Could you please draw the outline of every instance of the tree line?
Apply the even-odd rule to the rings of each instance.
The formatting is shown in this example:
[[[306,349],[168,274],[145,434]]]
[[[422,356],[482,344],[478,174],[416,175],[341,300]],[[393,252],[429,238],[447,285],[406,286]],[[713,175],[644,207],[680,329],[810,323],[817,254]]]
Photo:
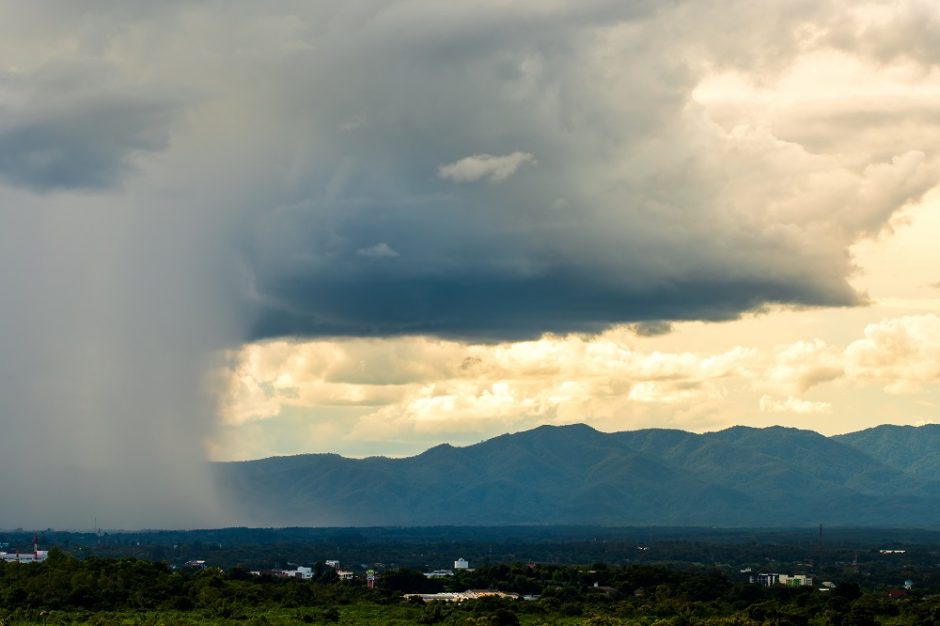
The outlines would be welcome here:
[[[280,623],[362,623],[397,623],[502,625],[557,624],[691,626],[727,625],[748,626],[940,626],[940,597],[927,588],[890,596],[884,589],[866,589],[854,582],[844,582],[827,592],[812,588],[766,588],[731,580],[723,571],[701,567],[667,567],[649,564],[572,566],[517,563],[483,567],[442,579],[429,579],[417,570],[397,569],[383,572],[375,589],[367,589],[363,581],[340,582],[331,569],[318,563],[313,580],[286,579],[254,575],[244,568],[175,569],[165,563],[134,559],[76,558],[54,548],[45,562],[37,564],[0,563],[0,623],[44,623],[53,615],[53,623],[105,620],[104,615],[175,615],[177,623]],[[427,593],[491,588],[536,598],[528,600],[488,599],[455,604],[431,603],[403,596],[407,593]],[[153,624],[174,621],[155,617]]]

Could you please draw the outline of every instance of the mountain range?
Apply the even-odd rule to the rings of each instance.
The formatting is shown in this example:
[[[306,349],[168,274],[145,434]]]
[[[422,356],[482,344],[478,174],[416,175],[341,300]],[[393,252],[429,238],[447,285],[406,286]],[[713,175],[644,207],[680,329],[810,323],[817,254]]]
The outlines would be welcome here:
[[[413,457],[349,459],[335,454],[313,454],[214,464],[221,490],[246,524],[281,526],[401,526],[559,524],[705,526],[791,526],[821,523],[832,525],[911,527],[940,527],[940,424],[919,427],[883,426],[830,438],[812,431],[781,427],[753,428],[740,426],[705,434],[659,429],[604,433],[582,424],[543,427],[500,436],[465,448],[442,444]]]

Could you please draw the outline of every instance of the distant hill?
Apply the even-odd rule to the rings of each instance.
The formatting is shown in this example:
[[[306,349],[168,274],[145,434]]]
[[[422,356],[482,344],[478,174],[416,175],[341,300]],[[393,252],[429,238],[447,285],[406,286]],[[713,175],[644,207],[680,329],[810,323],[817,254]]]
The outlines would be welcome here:
[[[871,526],[937,526],[940,509],[940,483],[934,470],[940,460],[940,427],[904,428],[887,426],[832,438],[810,431],[778,427],[762,429],[739,427],[703,434],[657,429],[605,434],[581,424],[561,427],[543,426],[529,431],[504,435],[467,447],[440,445],[414,457],[349,459],[330,453],[216,464],[221,491],[238,507],[244,523],[265,525],[402,526],[555,524],[642,525],[788,526],[820,523]]]
[[[846,444],[879,460],[891,467],[907,473],[931,479],[940,477],[940,424],[931,424],[920,427],[885,425],[849,434],[837,436],[833,438],[841,443]]]

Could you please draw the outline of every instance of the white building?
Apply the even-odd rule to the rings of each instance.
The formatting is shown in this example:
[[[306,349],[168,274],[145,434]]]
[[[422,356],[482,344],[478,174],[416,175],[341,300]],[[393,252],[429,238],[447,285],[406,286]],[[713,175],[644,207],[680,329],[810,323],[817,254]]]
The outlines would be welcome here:
[[[790,587],[812,586],[813,581],[811,576],[803,575],[793,575],[773,573],[760,573],[756,575],[752,574],[749,579],[750,584],[759,584],[764,586],[771,587],[779,584]]]
[[[326,559],[325,564],[327,567],[331,567],[335,569],[338,569],[340,565],[340,561],[338,560],[327,560]]]
[[[776,585],[779,581],[779,574],[773,573],[761,573],[749,576],[749,582],[752,584],[758,584],[769,587]]]
[[[310,567],[305,567],[299,566],[294,570],[271,569],[265,570],[255,570],[251,571],[251,575],[259,576],[266,575],[279,578],[294,578],[298,579],[309,580],[313,578],[313,569]]]
[[[288,570],[284,572],[287,576],[293,578],[297,578],[305,580],[309,580],[313,578],[313,569],[310,567],[305,567],[299,566],[294,570]]]
[[[444,592],[432,594],[415,594],[417,593],[404,594],[405,598],[419,597],[426,602],[462,602],[466,600],[472,600],[487,597],[494,597],[515,599],[520,597],[515,593],[504,592],[496,590],[468,590],[461,592]]]
[[[22,553],[16,552],[14,553],[0,552],[0,561],[8,562],[27,563],[36,563],[45,561],[48,556],[48,551],[37,550],[31,553]]]
[[[469,569],[469,562],[462,558],[458,558],[454,563],[454,570],[465,570]]]
[[[48,551],[39,550],[38,539],[38,535],[34,535],[34,550],[30,553],[21,553],[17,551],[12,553],[4,552],[0,552],[0,561],[22,563],[36,563],[45,561],[48,556]]]

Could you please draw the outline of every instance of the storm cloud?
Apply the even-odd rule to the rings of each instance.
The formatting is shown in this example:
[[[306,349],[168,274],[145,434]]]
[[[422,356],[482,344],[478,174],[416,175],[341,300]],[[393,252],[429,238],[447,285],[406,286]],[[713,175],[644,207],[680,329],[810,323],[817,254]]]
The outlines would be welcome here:
[[[899,209],[932,187],[938,175],[931,147],[913,135],[887,153],[881,143],[827,151],[818,130],[801,145],[816,116],[829,128],[866,124],[844,106],[805,111],[778,124],[786,138],[744,118],[727,127],[721,109],[699,101],[696,90],[717,71],[765,81],[814,49],[846,49],[865,34],[837,4],[801,3],[754,12],[743,3],[489,3],[449,6],[410,1],[352,3],[341,8],[285,2],[225,11],[205,2],[178,2],[159,9],[97,3],[80,15],[82,60],[109,77],[100,89],[101,79],[39,80],[62,65],[47,61],[22,79],[33,91],[6,115],[0,133],[0,177],[32,189],[105,188],[124,185],[141,163],[172,144],[170,167],[187,168],[219,187],[208,202],[227,205],[217,216],[238,255],[250,339],[281,336],[435,334],[500,338],[535,337],[544,332],[596,331],[615,323],[698,319],[723,321],[771,304],[807,306],[855,305],[865,300],[847,284],[853,268],[846,249],[860,237],[878,233]],[[188,211],[203,211],[186,193],[179,189]],[[749,35],[729,42],[727,29]]]
[[[309,143],[291,147],[307,176],[287,203],[260,215],[255,237],[248,243],[257,317],[251,337],[433,333],[456,337],[531,338],[543,332],[596,331],[616,322],[732,318],[772,303],[808,306],[855,305],[865,300],[847,284],[852,268],[846,249],[860,236],[877,233],[897,210],[935,185],[938,170],[926,144],[913,140],[886,154],[869,146],[828,154],[774,136],[766,127],[738,125],[727,130],[716,124],[693,96],[708,63],[725,64],[747,76],[755,60],[719,41],[718,7],[657,4],[627,15],[599,5],[575,19],[566,11],[536,11],[538,18],[507,10],[500,28],[488,29],[493,7],[480,8],[477,24],[463,14],[407,3],[390,5],[352,24],[335,18],[304,53],[290,93]],[[755,44],[764,56],[760,66],[785,66],[798,52],[797,33],[813,13],[771,14],[780,31]],[[357,256],[380,240],[398,254],[382,263]],[[742,30],[755,15],[721,10],[725,26]]]
[[[774,33],[760,31],[754,13],[705,3],[694,6],[653,3],[625,11],[600,3],[576,16],[558,9],[445,11],[420,3],[392,3],[354,21],[343,11],[323,22],[291,76],[290,101],[301,110],[289,150],[296,188],[280,205],[256,214],[258,227],[246,245],[257,316],[251,327],[252,339],[282,336],[432,334],[500,339],[534,337],[544,332],[597,331],[615,323],[666,320],[726,320],[771,304],[807,306],[855,305],[865,301],[847,283],[853,269],[846,249],[859,237],[877,233],[900,208],[935,184],[938,170],[928,144],[914,138],[885,154],[881,145],[828,152],[776,137],[767,127],[739,123],[725,129],[694,96],[704,74],[719,65],[746,76],[788,66],[811,40],[800,41],[798,32],[812,20],[832,19],[826,9],[760,14],[777,25]],[[724,26],[736,31],[757,28],[767,40],[732,46],[720,35]],[[380,263],[361,254],[378,240],[397,253]],[[822,115],[852,124],[851,112],[826,109]],[[754,45],[764,57],[750,56],[746,45]]]
[[[165,148],[170,136],[169,128],[175,112],[170,94],[136,93],[128,88],[112,84],[115,80],[105,68],[80,64],[66,64],[42,69],[32,74],[11,71],[0,75],[0,92],[5,96],[0,116],[0,177],[11,184],[41,191],[72,189],[105,189],[120,185],[125,176],[133,172],[135,156],[159,151]]]
[[[167,111],[163,107],[144,102],[118,100],[84,103],[67,111],[51,111],[29,116],[0,131],[0,175],[9,182],[39,190],[70,188],[107,188],[118,182],[132,168],[131,158],[137,151],[153,151],[163,147],[167,139],[166,126]]]

